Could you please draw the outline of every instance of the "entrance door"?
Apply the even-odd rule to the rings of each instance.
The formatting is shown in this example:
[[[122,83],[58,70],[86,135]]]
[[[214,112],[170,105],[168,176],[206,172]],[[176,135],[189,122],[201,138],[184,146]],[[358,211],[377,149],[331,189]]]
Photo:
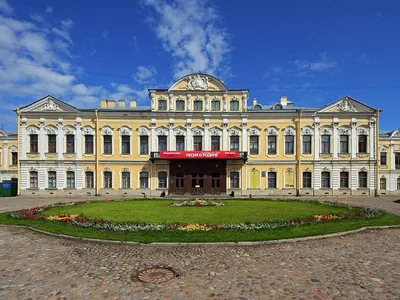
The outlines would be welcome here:
[[[211,178],[211,194],[218,194],[220,193],[221,185],[221,181],[220,174],[218,173],[212,173]]]
[[[177,194],[183,194],[185,193],[184,188],[184,175],[183,173],[179,173],[175,176],[173,176],[173,181],[172,181],[174,185],[173,192]]]
[[[203,195],[205,192],[205,181],[204,174],[202,173],[194,173],[192,174],[191,183],[191,194],[194,195]]]

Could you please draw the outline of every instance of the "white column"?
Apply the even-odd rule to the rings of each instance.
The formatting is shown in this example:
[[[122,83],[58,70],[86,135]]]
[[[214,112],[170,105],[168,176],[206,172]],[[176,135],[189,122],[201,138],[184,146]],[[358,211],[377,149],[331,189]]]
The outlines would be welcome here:
[[[26,122],[27,122],[26,118],[23,118],[21,122],[21,136],[20,153],[19,155],[21,160],[26,160],[27,158],[27,145],[28,137],[26,129]]]
[[[151,152],[157,152],[158,148],[157,150],[156,135],[156,131],[155,133],[156,125],[156,119],[152,118],[154,119],[151,119]]]
[[[58,160],[63,160],[63,120],[64,119],[60,118],[58,120],[58,131],[57,142],[56,147],[57,145],[57,154]]]
[[[169,148],[166,149],[169,150],[176,150],[176,144],[174,142],[174,133],[173,135],[174,119],[172,118],[170,118],[169,123]]]
[[[210,134],[209,129],[209,120],[207,119],[205,119],[204,128],[204,150],[209,151],[207,150],[211,150]]]
[[[40,118],[40,124],[39,141],[39,156],[40,160],[44,160],[45,158],[45,147],[46,143],[44,127],[45,126],[44,121],[45,123],[45,118]]]
[[[373,160],[375,159],[375,139],[376,139],[378,135],[375,134],[375,122],[372,118],[369,123],[370,127],[369,142],[370,146],[369,144],[370,151],[369,149],[370,159]]]
[[[338,159],[338,121],[339,123],[338,118],[334,118],[333,121],[333,159]]]
[[[205,97],[205,111],[209,111],[210,109],[210,101],[209,94],[206,94]]]
[[[82,138],[81,123],[82,119],[78,117],[77,119],[76,117],[76,137],[75,135],[76,141],[76,158],[79,160],[83,159],[82,158]]]
[[[193,149],[192,140],[191,124],[191,120],[189,119],[188,118],[186,125],[186,151],[191,151]]]
[[[390,170],[395,170],[395,151],[394,153],[395,146],[394,141],[391,141],[390,150]]]
[[[172,111],[173,111],[174,107],[173,109],[174,105],[173,107],[174,102],[173,99],[173,95],[171,92],[169,95],[169,110]]]
[[[356,118],[352,118],[351,123],[352,128],[351,129],[351,157],[352,159],[356,159],[357,155],[356,156],[357,152],[357,134],[356,130],[357,122]]]
[[[8,162],[9,149],[8,148],[8,141],[4,141],[3,155],[3,159],[4,169],[7,170],[9,169]]]
[[[314,156],[315,160],[319,160],[320,151],[319,130],[319,118],[315,118],[314,125],[315,132],[314,137]]]
[[[229,150],[228,147],[228,139],[227,124],[227,119],[223,119],[222,130],[222,150]]]
[[[247,151],[248,142],[248,138],[247,123],[242,123],[242,151],[247,152],[248,150]]]

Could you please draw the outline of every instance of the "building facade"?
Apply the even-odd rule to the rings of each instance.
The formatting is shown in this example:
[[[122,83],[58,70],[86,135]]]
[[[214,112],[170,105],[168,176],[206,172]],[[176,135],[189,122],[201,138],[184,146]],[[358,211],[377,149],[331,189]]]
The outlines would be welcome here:
[[[221,80],[206,74],[192,74],[179,79],[168,89],[149,89],[150,107],[139,107],[134,99],[128,103],[123,100],[102,100],[99,109],[78,109],[49,95],[31,104],[16,110],[18,116],[19,154],[19,194],[32,195],[113,195],[123,197],[173,195],[232,194],[239,196],[296,195],[373,195],[383,193],[399,193],[400,145],[399,131],[391,133],[381,132],[382,143],[379,139],[379,111],[347,96],[321,108],[296,106],[284,96],[275,105],[265,106],[252,99],[248,106],[249,89],[229,90]],[[382,152],[388,153],[386,165],[382,164]],[[387,178],[385,187],[381,178]]]
[[[18,178],[18,160],[17,133],[11,133],[5,130],[0,129],[0,182],[4,180],[9,180],[13,178]]]

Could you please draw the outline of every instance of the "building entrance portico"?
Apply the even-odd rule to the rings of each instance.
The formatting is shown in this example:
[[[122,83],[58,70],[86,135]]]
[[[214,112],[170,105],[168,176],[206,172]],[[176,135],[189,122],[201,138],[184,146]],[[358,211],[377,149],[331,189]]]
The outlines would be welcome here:
[[[180,195],[189,194],[193,195],[216,194],[226,193],[226,160],[198,160],[195,159],[191,160],[171,160],[170,163],[169,194],[176,194]]]

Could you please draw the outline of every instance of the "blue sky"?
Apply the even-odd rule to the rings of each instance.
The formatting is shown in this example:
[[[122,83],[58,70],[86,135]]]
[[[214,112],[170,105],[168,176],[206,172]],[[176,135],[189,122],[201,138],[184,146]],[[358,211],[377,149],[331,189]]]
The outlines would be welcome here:
[[[0,119],[5,129],[15,130],[16,118],[12,110],[49,94],[79,107],[98,107],[100,98],[115,99],[137,99],[141,105],[148,105],[147,88],[166,88],[176,79],[188,73],[202,71],[221,78],[229,88],[250,88],[250,98],[257,97],[259,102],[265,104],[275,103],[283,95],[296,104],[319,107],[346,95],[383,110],[380,127],[388,130],[400,127],[400,123],[396,117],[399,111],[400,89],[400,0],[334,0],[230,1],[182,0],[164,1],[154,0],[132,1],[124,0],[104,1],[88,1],[0,0]]]

